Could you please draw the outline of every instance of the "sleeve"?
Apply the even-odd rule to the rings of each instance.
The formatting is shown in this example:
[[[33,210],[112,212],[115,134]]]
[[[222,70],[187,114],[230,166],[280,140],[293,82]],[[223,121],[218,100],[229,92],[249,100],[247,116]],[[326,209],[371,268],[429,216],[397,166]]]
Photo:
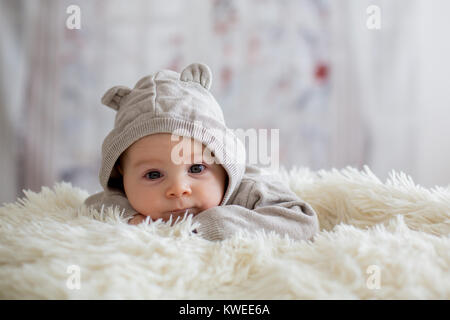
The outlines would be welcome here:
[[[294,240],[310,240],[319,230],[319,224],[317,216],[312,207],[300,198],[287,186],[277,179],[272,179],[267,176],[258,181],[250,180],[241,182],[237,195],[232,204],[210,208],[195,216],[193,220],[200,224],[197,231],[202,237],[208,240],[222,240],[231,236],[241,229],[252,232],[263,229],[267,232],[274,232],[282,236],[287,235]]]
[[[90,206],[98,211],[102,211],[102,205],[105,208],[112,206],[117,206],[124,211],[124,218],[130,218],[137,214],[137,211],[133,209],[131,205],[126,197],[122,192],[118,191],[109,191],[97,193],[87,198],[84,203],[86,206]]]

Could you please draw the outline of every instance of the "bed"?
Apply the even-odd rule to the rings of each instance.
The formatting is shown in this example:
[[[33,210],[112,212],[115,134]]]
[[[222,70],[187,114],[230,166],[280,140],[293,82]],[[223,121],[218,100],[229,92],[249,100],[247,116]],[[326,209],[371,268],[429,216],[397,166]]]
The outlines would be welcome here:
[[[409,175],[392,171],[385,182],[380,181],[366,165],[362,170],[353,168],[313,171],[307,168],[294,167],[289,170],[281,168],[279,174],[292,190],[313,206],[319,216],[320,232],[310,241],[298,241],[262,231],[256,234],[241,233],[221,242],[206,241],[191,231],[196,228],[189,217],[171,226],[160,221],[136,226],[128,225],[117,208],[105,208],[99,212],[84,206],[83,201],[89,195],[86,191],[65,182],[42,188],[40,192],[24,191],[24,197],[0,207],[0,299],[450,299],[450,187],[424,188],[415,184]]]

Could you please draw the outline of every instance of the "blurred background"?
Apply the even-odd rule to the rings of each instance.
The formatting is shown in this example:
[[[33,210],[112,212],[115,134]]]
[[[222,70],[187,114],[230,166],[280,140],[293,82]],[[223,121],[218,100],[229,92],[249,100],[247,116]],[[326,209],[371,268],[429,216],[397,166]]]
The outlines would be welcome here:
[[[25,188],[35,191],[60,181],[67,181],[92,193],[101,189],[98,179],[103,139],[113,127],[114,111],[99,102],[105,91],[115,85],[133,86],[143,76],[168,68],[179,72],[191,62],[204,62],[210,66],[214,77],[211,90],[223,109],[227,125],[233,129],[279,129],[280,164],[287,168],[304,166],[314,170],[351,166],[361,169],[366,163],[383,182],[391,170],[402,171],[411,176],[416,183],[426,187],[450,185],[450,60],[449,21],[450,2],[445,0],[370,0],[99,0],[0,0],[0,169],[3,177],[0,186],[0,203],[15,201]],[[72,4],[80,8],[80,29],[71,29],[66,26],[74,11],[67,11]]]

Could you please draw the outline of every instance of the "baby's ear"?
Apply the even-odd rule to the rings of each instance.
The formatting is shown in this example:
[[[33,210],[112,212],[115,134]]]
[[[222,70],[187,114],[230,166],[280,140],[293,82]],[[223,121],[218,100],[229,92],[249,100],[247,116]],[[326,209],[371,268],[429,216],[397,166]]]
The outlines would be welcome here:
[[[130,93],[131,91],[132,90],[127,87],[123,86],[115,86],[111,88],[103,95],[101,101],[104,105],[108,106],[117,111],[119,110],[120,106],[120,102],[122,98]]]
[[[116,166],[116,168],[121,175],[123,176],[123,170],[120,163],[117,163]]]

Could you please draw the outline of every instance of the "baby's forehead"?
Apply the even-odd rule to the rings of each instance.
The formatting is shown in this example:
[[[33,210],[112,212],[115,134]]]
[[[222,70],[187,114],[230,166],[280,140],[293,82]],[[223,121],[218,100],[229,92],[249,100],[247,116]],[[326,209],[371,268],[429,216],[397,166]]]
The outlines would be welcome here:
[[[132,144],[123,154],[122,158],[130,159],[132,162],[147,158],[147,159],[164,162],[174,161],[173,156],[177,157],[179,155],[186,159],[187,158],[195,158],[199,159],[212,156],[213,158],[214,155],[206,146],[199,141],[189,137],[183,137],[165,133],[161,134],[157,134],[144,137]]]
[[[160,151],[166,151],[171,150],[175,148],[182,148],[187,151],[190,150],[203,150],[207,147],[201,142],[190,137],[181,136],[165,133],[158,133],[160,134],[155,134],[144,137],[133,143],[128,149],[131,151],[135,150],[140,151],[149,151],[151,150],[155,152]]]

